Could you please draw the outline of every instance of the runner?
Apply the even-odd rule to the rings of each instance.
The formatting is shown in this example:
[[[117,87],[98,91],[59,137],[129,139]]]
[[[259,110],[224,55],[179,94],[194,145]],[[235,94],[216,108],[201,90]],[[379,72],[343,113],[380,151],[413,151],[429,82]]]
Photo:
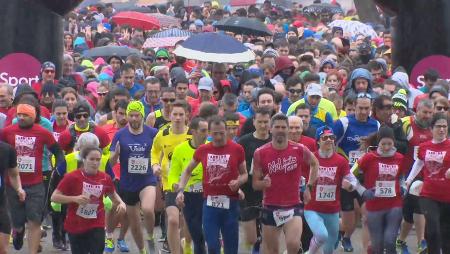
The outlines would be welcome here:
[[[347,189],[351,190],[351,185],[356,186],[357,182],[356,178],[350,172],[347,160],[335,152],[335,141],[336,137],[331,128],[327,126],[323,126],[317,130],[316,139],[319,145],[319,149],[315,154],[319,162],[318,178],[311,191],[311,201],[305,205],[305,217],[308,224],[314,235],[309,246],[308,253],[312,254],[319,253],[323,245],[323,254],[328,254],[333,253],[338,236],[339,230],[340,197],[341,187]]]
[[[433,102],[430,100],[422,100],[418,103],[416,115],[412,116],[408,116],[402,119],[402,126],[408,141],[408,152],[406,155],[402,165],[407,171],[411,170],[413,164],[417,157],[418,149],[419,145],[431,139],[432,137],[432,133],[430,129],[430,124],[433,114]],[[411,194],[408,192],[404,200],[403,207],[403,219],[399,236],[396,243],[398,251],[405,254],[409,254],[408,247],[405,242],[414,222],[418,246],[419,253],[425,253],[427,247],[427,243],[425,239],[425,216],[424,216],[419,203],[419,197]],[[418,179],[414,180],[421,180],[420,175]]]
[[[220,234],[222,235],[224,251],[225,254],[237,254],[239,241],[239,224],[238,220],[239,216],[238,191],[240,186],[246,182],[248,177],[247,173],[243,147],[226,138],[226,124],[223,118],[214,115],[209,121],[208,125],[209,133],[212,138],[212,142],[201,146],[196,150],[192,159],[183,173],[179,183],[179,192],[177,196],[177,202],[181,204],[184,203],[184,190],[188,181],[192,175],[194,169],[200,162],[204,168],[203,175],[203,214],[202,223],[208,249],[208,253],[215,254],[220,254],[221,244],[219,240]]]
[[[380,124],[374,119],[370,117],[372,95],[365,93],[359,93],[356,99],[355,110],[355,114],[338,119],[333,127],[333,131],[335,134],[337,139],[336,144],[338,148],[338,152],[348,158],[350,168],[365,152],[359,150],[360,145],[360,141],[365,139],[370,134],[377,131]],[[351,241],[351,236],[355,230],[356,220],[356,215],[354,209],[354,199],[358,198],[356,191],[350,192],[343,190],[341,194],[342,224],[344,233],[342,240],[342,246],[345,252],[353,252],[353,247]],[[359,199],[360,206],[363,202]]]
[[[156,178],[150,167],[150,153],[154,138],[158,130],[143,125],[145,113],[143,104],[138,101],[133,101],[128,104],[127,110],[128,128],[123,128],[116,133],[110,148],[111,152],[110,157],[110,161],[111,165],[115,165],[120,157],[120,176],[119,189],[121,198],[127,206],[127,216],[133,237],[140,254],[147,254],[144,244],[144,239],[141,228],[141,209],[144,219],[144,225],[147,231],[148,235],[147,239],[149,244],[150,252],[154,253],[153,229],[155,217],[154,213],[155,195]]]
[[[104,130],[100,127],[95,125],[95,123],[90,121],[90,108],[86,101],[79,101],[74,107],[73,111],[75,120],[74,124],[70,125],[68,129],[64,131],[60,134],[58,142],[66,154],[72,152],[74,146],[80,134],[86,132],[91,132],[98,136],[100,141],[100,148],[103,149],[110,144],[110,140],[108,136]]]
[[[402,214],[402,195],[400,189],[400,179],[404,173],[404,169],[400,166],[404,156],[398,152],[394,145],[395,141],[394,131],[390,127],[382,126],[378,132],[368,137],[368,143],[377,145],[376,151],[368,152],[356,162],[351,171],[356,175],[362,174],[361,178],[365,188],[373,192],[375,198],[366,202],[367,216],[367,223],[370,234],[371,246],[371,253],[378,254],[396,254],[395,240],[400,226]]]
[[[438,113],[433,116],[431,123],[433,137],[431,141],[428,141],[419,145],[417,159],[406,181],[407,186],[411,186],[411,184],[417,175],[423,170],[423,186],[420,195],[420,205],[425,216],[426,220],[426,237],[428,245],[428,253],[450,253],[450,233],[449,229],[450,213],[450,141],[448,137],[449,118],[447,114]]]
[[[84,253],[99,254],[103,253],[104,248],[105,230],[105,208],[103,204],[103,196],[107,195],[112,200],[114,211],[118,213],[125,213],[126,206],[115,191],[111,177],[105,173],[98,170],[101,163],[102,150],[96,146],[89,146],[80,151],[80,156],[83,162],[83,167],[65,175],[52,195],[51,200],[55,202],[68,205],[67,217],[65,221],[65,228],[69,235],[72,253]]]
[[[36,110],[37,100],[21,100],[17,107],[18,124],[12,125],[4,128],[1,134],[1,139],[15,148],[17,155],[17,161],[23,188],[27,195],[27,199],[23,202],[19,200],[16,190],[11,188],[11,186],[6,187],[8,200],[11,211],[15,211],[11,215],[14,229],[13,234],[13,242],[15,250],[20,250],[23,245],[23,240],[25,232],[25,224],[27,224],[28,232],[28,246],[30,253],[37,253],[41,236],[41,224],[44,213],[46,201],[45,190],[43,183],[43,177],[42,158],[44,151],[44,145],[55,155],[57,163],[63,160],[63,155],[61,150],[53,137],[52,133],[35,123],[40,120],[40,116]]]
[[[252,250],[252,253],[258,253],[260,246],[260,232],[258,232],[260,227],[260,209],[262,206],[262,193],[253,189],[251,182],[253,174],[252,167],[253,156],[256,149],[269,142],[270,142],[270,132],[269,134],[271,111],[265,108],[257,108],[253,120],[253,124],[255,127],[256,131],[245,135],[240,138],[238,142],[244,149],[249,181],[246,182],[241,188],[246,198],[240,202],[240,220],[243,227],[245,238],[245,244],[246,250]]]
[[[310,164],[310,174],[308,183],[308,187],[304,194],[304,202],[307,203],[311,200],[310,191],[317,178],[318,168],[318,162],[314,155],[303,145],[294,143],[288,141],[288,117],[282,114],[275,114],[271,120],[271,126],[272,142],[262,146],[255,151],[253,163],[253,189],[263,191],[263,211],[262,218],[263,244],[265,253],[279,253],[280,246],[279,241],[282,230],[285,236],[286,246],[288,254],[297,254],[300,249],[300,237],[302,233],[302,220],[300,216],[300,200],[299,189],[303,168],[302,166],[304,162]],[[265,156],[269,154],[273,156]]]
[[[153,112],[149,113],[149,114],[146,119],[146,125],[156,128],[159,130],[161,130],[168,126],[170,123],[170,114],[172,110],[172,105],[175,101],[176,100],[176,96],[175,89],[171,88],[164,88],[161,92],[161,96],[160,100],[162,103],[162,109],[158,109]]]
[[[200,164],[192,171],[192,176],[189,180],[184,190],[184,194],[185,200],[183,210],[184,217],[191,236],[194,243],[194,254],[206,254],[205,241],[202,226],[202,219],[203,189],[202,185],[203,173],[203,169]],[[175,147],[173,152],[168,181],[170,186],[173,186],[174,191],[178,189],[177,185],[184,170],[192,159],[195,151],[199,146],[205,143],[208,133],[208,123],[204,118],[196,117],[190,122],[189,129],[192,135],[192,139],[186,141]],[[184,253],[188,252],[186,246],[184,246]]]
[[[52,110],[53,120],[52,118],[53,135],[56,141],[60,140],[59,139],[60,134],[67,129],[73,123],[69,121],[68,116],[68,108],[67,104],[64,100],[58,99],[60,100],[56,100],[53,104]]]
[[[171,253],[178,254],[181,252],[180,247],[179,221],[180,215],[179,210],[175,203],[176,193],[170,185],[169,186],[168,179],[170,163],[173,153],[173,149],[178,145],[190,138],[190,134],[188,134],[188,127],[186,126],[187,106],[186,101],[175,101],[171,107],[170,117],[171,125],[159,131],[154,140],[151,157],[152,159],[151,164],[154,172],[160,173],[164,195],[167,218],[167,237],[168,243]],[[162,248],[167,251],[166,247]],[[174,92],[172,96],[176,96]]]
[[[111,231],[107,230],[107,237],[105,241],[105,252],[109,253],[113,252],[115,247],[113,239],[112,234],[108,234],[110,232],[120,224],[120,230],[119,235],[117,239],[117,246],[121,252],[129,252],[129,248],[125,240],[125,236],[128,230],[129,226],[127,216],[122,216],[121,218],[117,218],[116,214],[113,213],[111,220],[112,225],[108,224]],[[127,123],[128,124],[126,111],[128,106],[128,100],[120,100],[115,103],[115,115],[113,123],[109,124],[103,126],[103,128],[111,140],[113,139],[115,134],[121,129],[127,127]],[[120,163],[117,163],[112,169],[115,177],[114,181],[116,189],[120,194],[119,184],[120,178]],[[107,218],[109,218],[107,213]]]
[[[5,191],[5,179],[9,177],[11,187],[17,194],[18,198],[20,202],[25,202],[26,194],[22,187],[19,175],[19,171],[17,167],[17,155],[15,150],[8,144],[0,140],[0,160],[3,162],[0,166],[0,253],[4,254],[8,253],[11,229],[9,213],[7,207]]]

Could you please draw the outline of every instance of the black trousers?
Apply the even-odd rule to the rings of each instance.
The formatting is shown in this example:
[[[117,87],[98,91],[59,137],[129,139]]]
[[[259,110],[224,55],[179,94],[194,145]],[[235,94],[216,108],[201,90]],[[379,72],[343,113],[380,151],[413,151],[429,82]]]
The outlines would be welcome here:
[[[104,250],[105,240],[105,230],[102,228],[96,228],[80,234],[69,234],[69,238],[70,242],[71,250],[73,254],[102,254]]]

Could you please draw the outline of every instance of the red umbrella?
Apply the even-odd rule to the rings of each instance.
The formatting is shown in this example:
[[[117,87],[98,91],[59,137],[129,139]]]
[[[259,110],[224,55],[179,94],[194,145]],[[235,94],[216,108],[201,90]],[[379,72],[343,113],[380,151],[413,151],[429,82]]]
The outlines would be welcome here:
[[[134,28],[139,28],[145,30],[151,30],[158,29],[160,28],[160,24],[158,20],[156,18],[143,13],[131,11],[123,11],[125,12],[120,12],[115,15],[112,17],[112,21],[119,25],[128,25]]]

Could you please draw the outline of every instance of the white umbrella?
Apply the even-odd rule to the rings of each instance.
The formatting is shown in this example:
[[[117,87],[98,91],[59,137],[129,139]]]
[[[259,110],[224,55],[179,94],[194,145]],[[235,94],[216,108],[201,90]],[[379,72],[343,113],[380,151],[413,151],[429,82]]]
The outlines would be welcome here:
[[[344,34],[350,34],[352,37],[358,35],[358,34],[362,34],[366,36],[371,36],[371,38],[375,38],[378,37],[378,36],[374,29],[370,26],[365,24],[358,21],[346,20],[336,20],[332,22],[327,25],[331,28],[336,27],[341,27],[343,30]]]

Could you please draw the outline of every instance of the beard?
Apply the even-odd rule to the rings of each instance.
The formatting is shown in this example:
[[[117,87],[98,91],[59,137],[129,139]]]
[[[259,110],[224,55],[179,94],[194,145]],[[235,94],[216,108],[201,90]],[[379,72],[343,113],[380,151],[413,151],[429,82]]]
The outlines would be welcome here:
[[[130,122],[129,125],[130,123],[130,127],[134,130],[138,130],[140,129],[142,124],[139,122],[140,123],[136,122]]]

